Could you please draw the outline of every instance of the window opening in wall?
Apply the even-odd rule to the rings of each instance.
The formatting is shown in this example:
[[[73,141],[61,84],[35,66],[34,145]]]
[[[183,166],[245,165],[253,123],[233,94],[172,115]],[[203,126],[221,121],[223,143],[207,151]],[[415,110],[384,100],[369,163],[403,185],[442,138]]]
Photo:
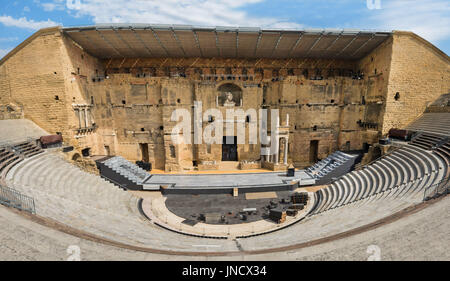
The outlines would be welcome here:
[[[90,156],[90,148],[86,148],[82,150],[82,153],[83,157],[87,157]]]
[[[173,158],[177,157],[176,156],[175,151],[175,147],[172,145],[169,146],[170,150],[170,156]]]
[[[364,153],[367,153],[369,151],[370,145],[367,143],[363,143],[363,149]]]
[[[57,95],[55,95],[55,100],[59,100],[59,96]]]
[[[145,128],[141,128],[141,131],[144,132],[145,130]]]
[[[159,128],[161,131],[164,130],[164,126],[160,126]]]
[[[314,125],[313,127],[313,131],[317,131],[317,125]]]
[[[177,103],[181,103],[181,100],[179,99],[177,99]]]
[[[94,98],[95,97],[91,96],[91,104],[94,104]]]
[[[251,117],[252,116],[248,115],[246,117],[246,123],[250,123],[251,121]]]
[[[215,118],[214,120],[214,116],[210,115],[208,117],[208,122],[210,123],[214,122]]]
[[[122,104],[125,105],[126,103],[126,101],[124,100],[122,100]]]
[[[396,92],[395,96],[394,97],[394,98],[397,102],[400,98],[400,96],[399,92]]]
[[[110,156],[111,152],[110,154],[110,147],[105,145],[105,147],[104,145],[105,151],[107,156]]]
[[[302,73],[305,78],[308,78],[308,70],[307,69],[303,70],[303,73]]]

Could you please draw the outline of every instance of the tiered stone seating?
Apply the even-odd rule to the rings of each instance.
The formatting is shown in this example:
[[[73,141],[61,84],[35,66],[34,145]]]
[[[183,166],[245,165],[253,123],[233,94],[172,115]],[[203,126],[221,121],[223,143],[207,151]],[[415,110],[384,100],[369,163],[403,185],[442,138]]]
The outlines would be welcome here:
[[[22,161],[26,157],[30,157],[43,152],[43,150],[32,142],[27,141],[21,142],[17,144],[11,145],[7,147],[0,147],[0,183],[4,184],[5,176],[12,167]]]
[[[446,140],[449,137],[442,135],[438,135],[427,133],[419,133],[416,137],[411,140],[411,144],[420,147],[424,149],[431,150],[435,148],[435,146]]]
[[[21,154],[25,156],[26,157],[30,157],[43,152],[43,150],[39,147],[32,141],[28,141],[21,143],[17,144],[12,147],[13,151]]]
[[[423,196],[424,188],[431,186],[438,183],[448,176],[448,160],[438,154],[432,153],[412,145],[407,145],[376,161],[360,170],[351,172],[343,176],[324,189],[317,191],[318,202],[311,215],[316,214],[376,196],[397,198],[401,198],[405,196]],[[447,146],[442,146],[443,150]]]
[[[63,232],[57,231],[30,221],[26,218],[0,205],[0,225],[7,226],[0,228],[0,239],[1,243],[0,260],[66,260],[70,256],[67,252],[69,245],[78,245],[81,250],[81,260],[85,261],[96,260],[190,260],[221,260],[225,259],[254,260],[366,260],[369,255],[366,251],[369,244],[375,244],[381,248],[383,260],[442,260],[448,258],[448,234],[450,207],[450,196],[424,209],[394,223],[381,226],[378,230],[365,232],[361,235],[346,237],[327,243],[314,246],[266,253],[261,252],[257,255],[249,255],[243,252],[234,257],[230,255],[214,257],[164,255],[156,253],[149,253],[115,247],[78,238]],[[350,215],[347,221],[339,215],[340,209],[336,209],[326,213],[308,218],[288,228],[269,234],[236,241],[244,251],[255,250],[262,250],[309,241],[328,236],[346,226],[348,221],[353,219],[357,211],[364,208],[356,206],[355,214],[345,212],[341,215]],[[206,247],[198,247],[205,244],[205,238],[201,243],[191,245],[191,251],[202,251]],[[215,250],[219,251],[223,250],[220,245],[224,240],[214,240]],[[376,210],[372,213],[365,213],[362,215],[377,216]],[[166,249],[171,250],[168,245]]]
[[[450,113],[424,113],[421,117],[406,127],[406,129],[412,131],[423,132],[440,135],[445,135],[450,136]]]
[[[312,166],[305,169],[306,173],[316,180],[316,184],[322,184],[327,183],[334,177],[338,177],[348,172],[352,167],[356,157],[355,155],[351,155],[338,151],[337,151],[330,155],[326,158],[318,162]]]
[[[121,190],[98,176],[89,174],[66,162],[60,154],[48,152],[26,159],[11,169],[7,176],[8,185],[35,199],[37,214],[57,221],[78,229],[109,239],[128,244],[166,250],[193,251],[237,251],[241,248],[252,250],[286,246],[309,241],[343,232],[381,219],[414,204],[422,201],[423,197],[418,191],[430,181],[436,181],[443,176],[443,172],[438,168],[444,161],[434,154],[412,146],[408,146],[385,157],[386,161],[379,161],[360,170],[350,173],[333,183],[330,188],[321,189],[314,195],[317,202],[317,209],[323,210],[287,228],[268,234],[243,239],[239,239],[239,249],[233,240],[215,240],[181,235],[164,229],[151,223],[140,215],[137,206],[138,199],[126,191]],[[391,176],[395,176],[403,170],[403,175],[390,180],[388,168],[394,169]],[[391,157],[399,164],[387,166]],[[194,245],[213,246],[198,248]]]
[[[124,243],[152,247],[159,249],[192,249],[193,244],[208,244],[210,239],[198,238],[181,235],[164,229],[151,223],[141,215],[138,209],[138,199],[129,192],[119,189],[109,182],[96,175],[86,173],[64,160],[62,155],[57,152],[46,152],[24,160],[7,174],[7,184],[25,194],[34,198],[36,206],[36,213],[41,216],[50,218],[75,228],[95,234],[105,238]],[[229,247],[235,250],[235,245],[230,241],[225,248]]]

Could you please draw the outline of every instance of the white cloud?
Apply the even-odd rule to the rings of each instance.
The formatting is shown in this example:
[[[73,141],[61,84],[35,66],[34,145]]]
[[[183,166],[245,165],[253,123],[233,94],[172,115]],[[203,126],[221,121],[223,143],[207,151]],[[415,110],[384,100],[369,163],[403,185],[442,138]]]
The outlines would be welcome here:
[[[152,23],[179,24],[223,26],[249,26],[295,28],[301,28],[301,25],[293,22],[287,22],[271,17],[254,17],[249,15],[243,10],[246,5],[260,2],[263,0],[167,0],[161,1],[147,0],[130,0],[125,2],[122,0],[66,0],[66,7],[72,15],[79,17],[82,16],[88,16],[92,18],[95,23]]]
[[[43,7],[44,11],[50,12],[56,10],[64,10],[65,8],[64,0],[54,0],[53,2],[39,3],[37,4],[39,4]]]
[[[376,15],[370,18],[379,28],[412,31],[430,41],[438,41],[450,38],[450,1],[446,0],[429,0],[425,1],[421,0],[392,0],[390,1],[382,0],[382,9],[374,11]]]
[[[0,49],[0,59],[2,58],[12,50],[10,49]]]
[[[14,42],[19,40],[19,38],[17,37],[0,37],[0,43],[5,42]]]
[[[2,15],[4,16],[0,16],[0,23],[1,23],[6,26],[13,27],[36,30],[47,27],[56,26],[61,25],[48,19],[47,21],[35,21],[31,19],[29,20],[25,17],[19,18],[17,19],[10,16],[8,16]]]

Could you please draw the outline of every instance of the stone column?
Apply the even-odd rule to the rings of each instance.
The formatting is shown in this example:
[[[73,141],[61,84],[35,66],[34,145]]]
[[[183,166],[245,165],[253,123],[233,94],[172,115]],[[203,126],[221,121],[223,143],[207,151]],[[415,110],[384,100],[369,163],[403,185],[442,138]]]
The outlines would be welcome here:
[[[85,118],[85,128],[88,128],[89,127],[88,118],[88,113],[87,108],[84,108]]]
[[[285,138],[285,142],[284,153],[284,164],[287,165],[288,151],[288,140],[289,139]]]
[[[92,124],[95,123],[92,112],[91,111],[89,107],[89,112],[90,122],[90,126],[94,125]]]
[[[81,123],[81,117],[82,119],[81,114],[81,110],[80,108],[76,108],[78,120],[79,120],[79,129],[80,129],[82,128]]]

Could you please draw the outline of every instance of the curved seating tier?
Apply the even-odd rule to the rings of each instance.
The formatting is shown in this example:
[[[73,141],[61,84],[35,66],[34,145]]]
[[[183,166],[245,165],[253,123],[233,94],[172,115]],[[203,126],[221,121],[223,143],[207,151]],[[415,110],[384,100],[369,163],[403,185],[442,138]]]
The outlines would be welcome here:
[[[441,177],[441,171],[432,170],[442,164],[443,160],[429,152],[413,147],[406,147],[393,153],[396,161],[380,161],[361,170],[353,172],[335,182],[328,188],[322,189],[314,194],[318,202],[315,210],[322,210],[287,228],[268,234],[242,239],[238,241],[209,239],[182,235],[160,228],[141,216],[137,207],[137,198],[95,175],[89,174],[66,162],[59,153],[45,153],[26,159],[12,169],[7,175],[8,185],[34,198],[36,205],[36,213],[41,216],[50,218],[80,230],[86,231],[108,239],[128,244],[164,250],[216,252],[221,251],[262,250],[267,248],[287,246],[297,243],[301,243],[341,233],[376,221],[422,201],[422,194],[417,194],[422,186]],[[403,168],[398,165],[408,165]],[[397,188],[392,187],[400,183]]]
[[[443,179],[448,177],[449,170],[448,165],[450,158],[443,156],[446,152],[433,153],[412,145],[407,145],[359,170],[348,173],[327,187],[317,191],[319,200],[314,209],[309,215],[313,215],[381,194],[385,197],[389,197],[398,198],[416,196],[419,203],[423,198],[424,189],[435,184],[440,183]],[[442,146],[444,150],[447,146]]]
[[[135,251],[102,244],[86,240],[36,224],[0,205],[0,225],[9,226],[0,228],[0,239],[1,243],[0,260],[66,260],[70,256],[67,251],[69,245],[78,245],[81,250],[81,257],[82,261],[99,260],[215,260],[256,260],[366,260],[370,254],[366,252],[368,245],[378,245],[382,250],[382,260],[445,260],[449,258],[448,251],[449,240],[448,231],[450,224],[450,197],[446,197],[434,204],[420,211],[403,218],[395,223],[379,226],[382,228],[349,237],[343,237],[330,243],[296,249],[292,249],[266,253],[261,252],[257,255],[249,255],[245,253],[234,256],[229,255],[216,257],[162,255]],[[317,238],[339,230],[338,225],[345,226],[348,222],[339,216],[339,208],[326,213],[308,218],[294,225],[295,229],[290,228],[250,239],[237,239],[243,250],[252,250],[262,246],[266,248],[280,247],[279,242],[283,244],[300,242],[312,237]],[[356,214],[344,212],[343,215],[349,215],[350,219]],[[214,243],[219,245],[223,240],[218,240]],[[363,214],[371,216],[371,212]],[[214,247],[219,252],[220,247]],[[204,241],[197,246],[204,245]]]
[[[450,136],[450,113],[424,113],[421,117],[416,120],[406,127],[407,130],[430,133],[434,134]]]
[[[215,240],[191,237],[178,234],[162,229],[142,217],[138,209],[138,199],[129,192],[120,189],[100,177],[83,171],[64,160],[62,155],[57,152],[47,152],[27,159],[16,166],[7,174],[7,181],[8,185],[29,196],[34,197],[36,208],[36,213],[41,216],[50,218],[80,230],[86,231],[118,242],[151,247],[158,249],[179,249],[192,250],[192,245],[197,243],[208,244],[208,240],[217,241]],[[235,250],[235,244],[230,242],[228,246]]]
[[[26,157],[30,157],[43,152],[43,150],[39,147],[32,141],[26,141],[22,142],[12,145],[7,146],[9,147],[0,147],[0,183],[4,185],[5,176],[12,167],[20,162]]]

